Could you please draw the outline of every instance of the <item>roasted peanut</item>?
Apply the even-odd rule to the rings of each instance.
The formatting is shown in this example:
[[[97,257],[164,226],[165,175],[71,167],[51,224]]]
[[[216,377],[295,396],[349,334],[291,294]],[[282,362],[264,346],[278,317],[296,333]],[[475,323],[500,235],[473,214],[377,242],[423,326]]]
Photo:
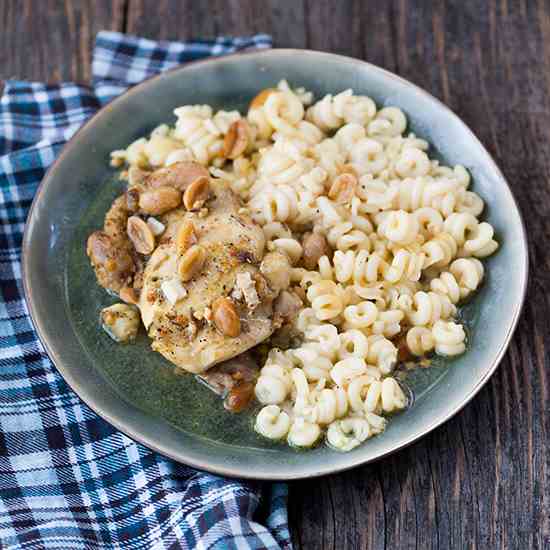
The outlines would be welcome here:
[[[212,305],[212,309],[213,321],[217,329],[223,334],[230,337],[237,337],[241,331],[241,325],[240,320],[233,303],[231,300],[225,297],[219,297]]]
[[[192,161],[181,161],[173,164],[166,168],[162,168],[152,173],[148,178],[147,182],[151,187],[156,188],[166,186],[173,187],[183,191],[196,180],[202,177],[209,177],[209,172],[207,168],[196,162]]]
[[[256,109],[262,107],[265,103],[268,97],[273,93],[277,92],[277,90],[272,88],[268,88],[263,90],[253,98],[249,106],[249,110]]]
[[[191,183],[184,193],[183,200],[184,205],[187,210],[195,210],[200,209],[208,198],[210,192],[209,179],[208,177],[201,177],[192,183]]]
[[[238,382],[229,392],[224,401],[224,408],[229,411],[235,413],[241,412],[248,407],[254,394],[254,384],[251,382]],[[233,378],[237,379],[235,376],[242,373],[234,373]]]
[[[304,266],[309,270],[313,270],[317,269],[319,259],[323,256],[329,254],[329,248],[326,239],[322,234],[314,233],[307,233],[302,240]]]
[[[153,234],[147,223],[137,216],[132,216],[128,218],[127,225],[127,233],[129,238],[133,244],[136,251],[141,254],[148,255],[152,253],[155,247],[155,239]]]
[[[206,259],[206,251],[201,245],[194,245],[185,252],[179,262],[178,269],[180,279],[185,282],[190,280],[197,274],[198,274],[203,267]]]
[[[231,124],[225,137],[222,152],[222,156],[231,159],[235,159],[244,153],[249,145],[250,135],[250,128],[246,120],[240,119]]]
[[[134,305],[123,304],[119,303],[105,308],[101,311],[100,318],[103,328],[114,341],[124,343],[129,342],[134,340],[139,330],[140,320],[139,310]]]
[[[163,186],[141,193],[139,200],[139,206],[142,212],[152,215],[159,215],[178,207],[181,203],[181,192],[173,187]]]
[[[180,225],[176,235],[176,249],[178,254],[182,255],[189,249],[198,242],[194,224],[191,220],[184,220]]]
[[[138,303],[139,299],[139,295],[137,291],[133,288],[125,286],[126,287],[121,288],[120,293],[119,291],[119,296],[121,300],[128,304],[132,304],[134,305]]]
[[[340,204],[348,203],[354,196],[357,185],[357,179],[353,174],[347,173],[343,173],[335,178],[328,193],[329,198]]]

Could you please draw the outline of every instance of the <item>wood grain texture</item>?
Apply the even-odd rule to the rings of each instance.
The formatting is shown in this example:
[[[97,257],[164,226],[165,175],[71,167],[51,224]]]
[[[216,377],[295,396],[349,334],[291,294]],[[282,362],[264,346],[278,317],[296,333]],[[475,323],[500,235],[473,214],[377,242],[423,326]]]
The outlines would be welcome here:
[[[65,80],[88,81],[91,75],[91,48],[96,33],[101,29],[122,30],[124,0],[0,0],[0,79],[15,78],[55,82]]]
[[[478,396],[456,417],[416,444],[378,463],[318,480],[298,482],[291,484],[290,519],[295,548],[348,550],[363,549],[550,549],[550,417],[549,412],[550,364],[550,152],[550,3],[544,0],[428,1],[294,0],[148,0],[39,2],[3,0],[0,4],[0,21],[7,22],[0,36],[0,75],[33,78],[87,78],[89,74],[89,45],[98,28],[113,28],[154,38],[184,38],[220,34],[271,33],[276,46],[326,50],[362,58],[402,75],[442,99],[471,127],[494,156],[511,185],[524,214],[530,243],[531,277],[525,309],[511,345],[499,369]]]

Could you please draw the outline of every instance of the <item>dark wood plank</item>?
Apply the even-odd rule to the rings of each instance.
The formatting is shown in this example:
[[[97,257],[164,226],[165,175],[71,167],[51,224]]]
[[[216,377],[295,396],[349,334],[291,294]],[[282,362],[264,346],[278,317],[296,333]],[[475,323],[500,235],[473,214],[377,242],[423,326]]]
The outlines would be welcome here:
[[[279,45],[306,47],[305,0],[281,1],[275,0],[210,0],[198,2],[194,0],[173,1],[169,0],[129,0],[127,32],[154,38],[171,39],[186,39],[194,37],[210,37],[222,34],[240,35],[264,32],[272,34]]]
[[[0,35],[0,79],[16,78],[20,79],[56,81],[67,80],[88,81],[91,74],[91,50],[94,38],[98,31],[103,29],[122,30],[123,24],[124,4],[123,0],[42,0],[38,2],[31,0],[1,0],[0,5],[0,20],[2,24]]]

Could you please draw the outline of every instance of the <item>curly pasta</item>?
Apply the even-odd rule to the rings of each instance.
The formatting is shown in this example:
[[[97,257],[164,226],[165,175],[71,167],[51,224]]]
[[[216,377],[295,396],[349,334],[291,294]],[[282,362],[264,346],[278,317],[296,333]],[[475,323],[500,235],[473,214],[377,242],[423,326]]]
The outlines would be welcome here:
[[[206,165],[216,156],[220,153],[223,146],[223,138],[232,123],[241,118],[240,112],[236,111],[227,112],[223,111],[213,114],[211,107],[204,105],[183,106],[174,110],[177,119],[173,135],[192,151],[196,161]]]
[[[432,292],[419,291],[412,297],[412,305],[410,309],[406,311],[406,315],[409,322],[415,326],[423,326],[432,324],[441,319],[448,319],[452,317],[456,314],[456,308],[451,301],[448,296]]]
[[[464,329],[461,325],[450,321],[446,322],[441,320],[434,323],[432,331],[435,344],[435,348],[437,353],[448,356],[462,354],[465,350],[465,343],[466,337]]]
[[[323,280],[310,286],[307,292],[307,297],[311,304],[317,318],[321,321],[332,319],[340,315],[343,311],[345,304],[342,289],[332,281]]]
[[[341,127],[343,124],[355,122],[364,126],[373,118],[376,113],[376,105],[368,96],[357,96],[353,95],[353,91],[350,89],[333,96],[329,94],[309,108],[307,112],[307,119],[318,127],[324,131],[332,130]]]
[[[484,272],[484,268],[480,261],[474,258],[462,258],[454,261],[451,265],[448,272],[441,273],[439,277],[431,280],[430,285],[431,290],[442,295],[448,296],[452,303],[456,304],[462,299],[466,298],[471,292],[475,291],[481,282]]]
[[[402,110],[395,107],[387,107],[380,110],[372,121],[367,126],[368,135],[373,137],[384,138],[391,138],[402,135],[405,130],[407,125],[407,120]]]
[[[431,330],[425,327],[416,326],[418,327],[413,327],[407,331],[406,338],[406,342],[409,350],[416,356],[421,356],[433,350],[435,346],[435,341]]]
[[[412,179],[396,180],[391,184],[395,192],[393,207],[404,210],[408,212],[413,212],[422,207],[431,207],[438,211],[445,217],[453,213],[460,202],[464,189],[454,180],[433,179],[425,177],[417,177]]]

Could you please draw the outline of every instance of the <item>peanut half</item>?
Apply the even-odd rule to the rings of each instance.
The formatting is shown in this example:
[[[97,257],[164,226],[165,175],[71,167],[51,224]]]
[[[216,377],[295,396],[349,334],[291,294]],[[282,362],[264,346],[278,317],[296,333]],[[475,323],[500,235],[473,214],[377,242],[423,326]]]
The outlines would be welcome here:
[[[175,241],[176,245],[177,254],[182,255],[189,249],[198,242],[195,227],[191,220],[184,220],[180,225],[177,232]]]
[[[156,215],[160,215],[178,207],[181,203],[181,192],[172,187],[165,186],[149,190],[142,193],[139,198],[139,206],[142,212],[155,216]]]
[[[212,312],[214,325],[223,335],[231,337],[238,337],[241,331],[241,325],[240,320],[233,303],[231,300],[225,297],[219,297],[212,305]]]
[[[201,245],[194,245],[185,252],[180,260],[178,267],[178,272],[181,280],[186,282],[190,280],[202,270],[206,259],[206,251]]]
[[[314,233],[308,233],[304,235],[302,242],[304,267],[309,270],[316,270],[318,267],[318,262],[321,257],[329,254],[329,247],[326,239],[322,234]]]
[[[129,187],[125,193],[126,201],[126,205],[127,209],[131,212],[137,212],[139,209],[139,201],[140,197],[141,187]]]
[[[343,173],[336,177],[333,182],[328,193],[329,198],[340,204],[350,202],[354,195],[357,187],[357,179],[353,174],[347,173]]]
[[[147,223],[137,216],[132,216],[128,218],[127,225],[127,233],[129,238],[133,244],[136,251],[141,254],[148,255],[152,253],[155,247],[155,239],[153,234]]]
[[[209,178],[205,177],[200,177],[190,184],[185,191],[183,198],[184,207],[188,210],[197,210],[201,208],[208,198],[210,193]]]
[[[272,88],[268,88],[263,90],[253,98],[249,106],[249,110],[260,108],[264,105],[268,97],[273,93],[277,92],[277,90]]]
[[[231,124],[225,137],[222,152],[223,156],[230,159],[235,159],[244,153],[248,147],[250,138],[250,128],[246,120],[240,119]]]

